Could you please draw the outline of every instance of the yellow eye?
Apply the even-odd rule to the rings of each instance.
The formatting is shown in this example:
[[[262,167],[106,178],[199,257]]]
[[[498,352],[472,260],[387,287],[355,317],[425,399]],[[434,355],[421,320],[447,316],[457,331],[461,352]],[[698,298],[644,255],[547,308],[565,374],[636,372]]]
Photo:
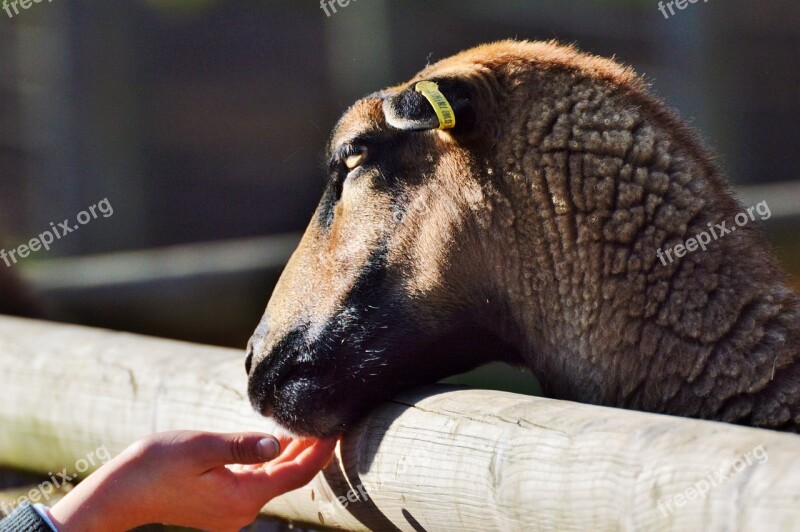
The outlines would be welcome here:
[[[363,147],[359,148],[359,152],[349,156],[345,160],[345,164],[348,170],[353,170],[362,164],[366,159],[368,154],[368,150]]]

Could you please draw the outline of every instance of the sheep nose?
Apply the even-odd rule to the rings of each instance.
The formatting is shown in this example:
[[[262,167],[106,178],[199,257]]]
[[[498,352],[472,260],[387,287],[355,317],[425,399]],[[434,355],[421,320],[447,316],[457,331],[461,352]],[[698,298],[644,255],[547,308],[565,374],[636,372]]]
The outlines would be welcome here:
[[[264,346],[263,344],[268,332],[268,320],[266,315],[259,324],[256,330],[248,342],[247,351],[245,362],[245,370],[249,376],[253,368],[253,360],[256,349],[261,350]]]
[[[247,355],[246,356],[245,365],[246,373],[249,375],[251,371],[252,367],[252,363],[254,352],[252,345],[252,344],[248,347]]]

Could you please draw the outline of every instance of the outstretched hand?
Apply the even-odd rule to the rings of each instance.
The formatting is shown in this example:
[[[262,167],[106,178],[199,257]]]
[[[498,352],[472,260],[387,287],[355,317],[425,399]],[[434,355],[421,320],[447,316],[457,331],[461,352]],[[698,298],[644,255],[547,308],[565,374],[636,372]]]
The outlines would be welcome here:
[[[151,435],[135,443],[81,483],[50,510],[50,517],[60,532],[79,531],[121,531],[150,523],[162,523],[217,531],[238,530],[255,520],[260,509],[274,497],[304,486],[328,463],[336,444],[336,440],[294,440],[255,433],[220,434],[188,431],[175,431]]]

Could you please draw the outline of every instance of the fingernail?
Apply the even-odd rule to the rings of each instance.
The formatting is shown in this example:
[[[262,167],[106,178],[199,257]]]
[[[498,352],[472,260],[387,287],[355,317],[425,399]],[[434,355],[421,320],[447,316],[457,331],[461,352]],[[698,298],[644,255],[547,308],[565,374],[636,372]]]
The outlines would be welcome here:
[[[262,438],[257,445],[257,451],[260,458],[264,460],[271,460],[280,454],[280,445],[274,438]]]

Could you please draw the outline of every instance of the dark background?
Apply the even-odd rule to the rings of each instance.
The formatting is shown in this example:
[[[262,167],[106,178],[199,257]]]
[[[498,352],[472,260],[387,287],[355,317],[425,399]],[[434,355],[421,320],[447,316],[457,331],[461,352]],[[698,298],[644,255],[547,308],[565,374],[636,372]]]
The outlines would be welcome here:
[[[585,51],[619,58],[653,82],[654,90],[701,131],[747,204],[767,200],[774,216],[764,225],[797,286],[800,272],[796,233],[800,227],[800,185],[795,154],[800,153],[800,3],[793,1],[702,0],[666,20],[654,1],[479,1],[353,0],[328,18],[316,1],[55,0],[34,5],[13,18],[0,14],[0,242],[12,248],[107,197],[115,215],[96,220],[17,266],[56,319],[242,348],[262,313],[275,280],[315,207],[323,186],[321,156],[328,133],[338,116],[357,98],[410,77],[427,63],[482,42],[506,38],[551,39],[575,43]]]

